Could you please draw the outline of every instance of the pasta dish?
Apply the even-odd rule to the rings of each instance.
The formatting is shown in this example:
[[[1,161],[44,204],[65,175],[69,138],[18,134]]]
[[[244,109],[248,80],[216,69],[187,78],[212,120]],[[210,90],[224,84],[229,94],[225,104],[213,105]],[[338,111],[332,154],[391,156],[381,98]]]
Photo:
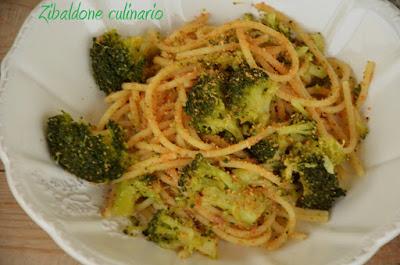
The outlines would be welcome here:
[[[178,251],[180,257],[189,257],[194,251],[216,259],[218,240],[246,246],[256,246],[271,250],[279,248],[289,240],[304,240],[307,235],[295,227],[299,221],[324,223],[329,220],[329,212],[336,200],[344,196],[354,177],[364,175],[364,170],[359,154],[360,144],[368,133],[367,120],[361,112],[374,71],[374,62],[367,61],[362,81],[358,83],[349,65],[339,59],[326,57],[323,36],[319,33],[306,32],[295,21],[269,6],[262,3],[256,5],[259,14],[245,14],[239,19],[217,26],[208,24],[209,13],[204,13],[167,36],[151,31],[141,36],[123,37],[113,30],[93,39],[90,55],[93,75],[98,86],[106,95],[105,100],[109,107],[95,126],[80,120],[76,121],[65,112],[48,119],[46,135],[50,154],[60,166],[80,178],[97,183],[106,183],[108,190],[102,212],[104,218],[122,217],[130,223],[120,231],[131,236],[141,235],[162,247]]]

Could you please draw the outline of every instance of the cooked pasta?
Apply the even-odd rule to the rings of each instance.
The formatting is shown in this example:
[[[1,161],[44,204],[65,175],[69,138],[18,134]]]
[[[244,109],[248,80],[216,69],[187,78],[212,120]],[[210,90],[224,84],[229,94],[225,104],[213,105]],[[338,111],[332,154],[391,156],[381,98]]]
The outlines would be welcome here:
[[[344,187],[339,185],[344,177],[343,165],[347,163],[355,171],[349,174],[363,175],[364,170],[357,151],[368,130],[362,110],[374,72],[374,62],[367,61],[363,79],[358,86],[349,65],[335,58],[328,58],[325,54],[322,35],[305,31],[295,22],[280,12],[264,4],[256,4],[260,16],[246,14],[241,18],[218,26],[208,25],[209,14],[204,14],[165,37],[153,37],[154,53],[150,64],[151,74],[141,81],[123,83],[119,90],[109,93],[105,100],[110,105],[96,126],[100,134],[111,120],[123,128],[127,138],[126,149],[132,160],[123,174],[109,183],[110,189],[103,211],[104,217],[125,216],[136,221],[124,231],[129,234],[135,229],[140,230],[151,240],[164,247],[178,250],[183,258],[195,250],[215,258],[214,246],[219,239],[245,246],[258,246],[271,250],[279,248],[290,239],[304,239],[307,235],[296,230],[297,221],[325,223],[329,218],[329,209],[336,198],[344,195]],[[189,243],[200,240],[192,230],[207,234],[212,245]]]

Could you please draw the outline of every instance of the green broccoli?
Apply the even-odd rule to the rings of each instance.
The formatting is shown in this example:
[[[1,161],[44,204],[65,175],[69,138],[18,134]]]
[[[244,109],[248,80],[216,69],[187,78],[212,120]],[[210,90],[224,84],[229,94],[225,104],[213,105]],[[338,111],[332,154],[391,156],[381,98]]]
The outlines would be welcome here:
[[[260,175],[257,173],[243,169],[233,169],[232,172],[233,175],[240,180],[243,184],[243,185],[247,185],[247,186],[264,181],[265,181],[265,178],[264,178]]]
[[[335,175],[328,172],[324,165],[324,159],[319,156],[310,156],[299,165],[300,182],[302,187],[302,194],[297,203],[299,207],[323,210],[329,210],[332,206],[336,198],[340,197],[345,195],[345,191],[339,187],[337,179]]]
[[[299,186],[299,197],[297,201],[297,206],[305,208],[324,210],[329,210],[337,198],[345,195],[345,191],[339,187],[339,184],[333,168],[333,163],[326,154],[324,154],[318,142],[319,141],[310,141],[303,143],[297,143],[291,147],[290,152],[287,156],[284,161],[286,168],[285,170],[291,172],[292,181]]]
[[[318,139],[318,146],[323,154],[327,156],[334,166],[342,164],[346,159],[346,154],[344,153],[344,149],[342,145],[335,139],[331,136],[320,136]]]
[[[268,76],[261,70],[242,65],[244,66],[232,72],[227,83],[224,87],[224,93],[227,107],[240,122],[242,124],[246,124],[246,123],[258,128],[263,127],[267,124],[269,120],[270,106],[273,99],[278,88],[277,84],[268,78]]]
[[[283,23],[279,21],[275,13],[265,13],[261,18],[261,23],[272,28],[273,29],[281,33],[291,40],[295,39],[294,38],[292,30],[287,26]]]
[[[244,13],[241,19],[245,21],[257,21],[257,18],[253,15],[255,14],[249,13]]]
[[[264,139],[254,145],[250,148],[248,150],[249,155],[254,158],[260,163],[263,163],[270,159],[274,157],[279,147],[277,142],[271,139]]]
[[[317,65],[314,59],[314,55],[310,52],[308,46],[300,46],[296,49],[300,59],[308,62],[308,66],[306,70],[301,73],[300,77],[307,85],[309,87],[316,85],[320,85],[325,86],[329,85],[330,80],[327,73],[323,67],[319,65]],[[323,49],[323,42],[319,41],[317,45],[321,49]],[[314,39],[319,40],[318,36],[321,36],[316,33]]]
[[[258,163],[263,163],[270,169],[274,171],[279,169],[281,166],[280,159],[282,155],[284,155],[289,146],[295,143],[310,139],[315,139],[317,131],[316,123],[299,113],[295,113],[290,118],[288,125],[279,128],[276,133],[271,135],[252,146],[247,151],[252,158],[256,159]]]
[[[239,178],[233,179],[231,175],[224,170],[218,167],[213,165],[206,159],[200,155],[197,155],[193,162],[183,169],[180,178],[178,182],[181,192],[191,206],[201,194],[201,204],[204,206],[210,205],[220,208],[228,214],[232,215],[238,223],[247,226],[253,225],[266,210],[269,205],[268,200],[256,187],[250,187],[246,181]]]
[[[75,122],[70,115],[64,112],[64,113],[52,117],[48,119],[47,124],[46,137],[51,157],[62,167],[78,177],[91,182],[105,182],[119,178],[128,166],[130,161],[128,154],[125,147],[123,130],[116,123],[112,122],[108,123],[106,130],[99,134],[95,134],[90,125],[84,122]]]
[[[130,222],[123,228],[122,232],[126,235],[134,237],[139,235],[147,226],[147,224],[144,224],[143,219],[142,221],[134,216],[129,216],[129,220]]]
[[[320,32],[314,32],[316,33],[311,33],[310,35],[313,41],[319,50],[323,53],[324,53],[325,49],[325,40],[323,36]]]
[[[242,51],[238,50],[234,50],[236,51],[226,51],[222,53],[211,53],[204,56],[202,58],[200,62],[204,65],[206,69],[228,70],[229,69],[239,69],[244,62],[244,57]]]
[[[194,194],[201,191],[204,187],[213,186],[217,187],[223,190],[227,189],[236,190],[238,189],[237,184],[233,182],[232,177],[226,172],[220,168],[215,166],[211,164],[209,160],[205,159],[201,154],[198,154],[192,162],[192,163],[183,168],[178,183],[180,190],[185,193],[190,197]]]
[[[313,56],[310,52],[309,54],[309,47],[307,46],[298,46],[296,47],[295,48],[295,49],[299,58],[302,58],[309,59],[309,57],[313,58]]]
[[[156,204],[160,205],[160,207],[163,207],[163,203],[161,198],[156,187],[155,188],[156,178],[151,175],[145,175],[140,177],[133,179],[123,181],[119,183],[113,185],[107,204],[107,208],[103,212],[103,216],[124,216],[128,217],[133,215],[135,210],[135,205],[138,200],[142,198],[145,199],[149,198]]]
[[[270,202],[263,191],[255,187],[243,187],[239,190],[234,192],[227,190],[222,190],[217,187],[209,186],[202,189],[201,205],[206,206],[210,205],[221,209],[226,213],[232,215],[239,225],[250,226],[254,225],[270,206]]]
[[[116,30],[112,30],[98,37],[93,39],[93,45],[90,51],[91,62],[94,78],[99,88],[107,94],[120,90],[123,82],[141,82],[145,81],[148,66],[154,52],[153,49],[143,47],[144,45],[148,45],[142,37],[135,37],[123,38],[118,34]]]
[[[191,118],[191,124],[196,130],[198,132],[202,134],[209,134],[213,135],[222,134],[227,131],[234,136],[236,140],[241,140],[243,137],[237,123],[227,110],[223,101],[223,95],[221,89],[223,85],[223,78],[220,74],[214,76],[210,75],[200,77],[189,93],[185,107],[185,111]]]
[[[287,135],[293,138],[301,138],[296,141],[303,140],[305,136],[305,138],[315,138],[317,133],[317,125],[315,121],[308,118],[300,113],[293,113],[289,120],[289,124],[280,128],[277,129],[277,133],[281,136]]]
[[[153,217],[147,227],[143,232],[147,239],[154,242],[163,248],[175,250],[183,250],[189,255],[193,253],[193,251],[197,251],[212,258],[217,258],[217,241],[215,237],[208,235],[209,233],[200,231],[195,225],[192,220],[176,216],[174,213],[166,210],[159,210]]]

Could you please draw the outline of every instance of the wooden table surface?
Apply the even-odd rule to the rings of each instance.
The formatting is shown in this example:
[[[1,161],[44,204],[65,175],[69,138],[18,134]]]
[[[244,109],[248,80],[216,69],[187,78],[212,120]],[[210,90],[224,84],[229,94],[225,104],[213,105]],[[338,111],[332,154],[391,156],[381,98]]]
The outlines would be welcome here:
[[[0,265],[20,265],[24,264],[43,265],[72,265],[79,264],[62,251],[43,230],[38,227],[23,211],[16,202],[9,190],[5,177],[2,165],[0,165]],[[0,60],[4,57],[12,43],[20,27],[32,8],[36,6],[40,1],[38,0],[0,0]],[[367,264],[370,265],[400,265],[400,235],[381,249]]]

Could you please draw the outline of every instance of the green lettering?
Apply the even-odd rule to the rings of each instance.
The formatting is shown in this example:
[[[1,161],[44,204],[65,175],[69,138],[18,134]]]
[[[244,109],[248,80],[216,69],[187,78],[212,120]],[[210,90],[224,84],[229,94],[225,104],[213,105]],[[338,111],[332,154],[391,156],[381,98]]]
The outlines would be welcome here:
[[[136,20],[137,15],[137,11],[135,10],[131,10],[130,17],[129,19],[131,20],[134,19]]]
[[[68,18],[67,19],[68,15],[67,17],[68,13],[68,10],[64,10],[61,12],[60,19],[63,20],[67,20]]]
[[[148,18],[148,14],[153,11],[151,10],[147,10],[145,16],[146,21]]]
[[[86,19],[94,20],[95,16],[95,11],[91,9],[90,9],[88,13],[88,18]]]
[[[80,11],[79,14],[79,18],[80,20],[84,20],[87,16],[87,12],[88,14],[87,10],[84,10],[84,9]]]
[[[119,10],[115,13],[117,13],[116,18],[118,20],[123,20],[123,15],[124,15],[122,10]]]
[[[87,9],[81,8],[82,4],[83,3],[79,2],[75,5],[72,1],[68,8],[64,9],[58,9],[56,2],[51,3],[43,4],[41,6],[41,11],[38,16],[38,19],[46,21],[48,23],[52,20],[98,20],[102,19],[104,14],[103,10],[95,9]],[[147,9],[138,10],[134,9],[133,4],[129,2],[125,2],[123,9],[113,9],[108,11],[107,15],[110,20],[145,20],[154,19],[158,20],[162,19],[164,15],[164,11],[156,8],[156,4],[153,4],[153,8]]]
[[[127,13],[129,10],[131,4],[129,3],[125,3],[123,12],[121,18],[121,20],[126,19],[127,19]]]
[[[68,19],[72,20],[71,19],[71,17],[73,6],[74,6],[74,2],[72,2],[69,9],[68,15]]]
[[[56,5],[54,2],[53,7],[51,14],[51,18],[52,20],[56,20],[59,16],[60,12],[57,8],[56,10]]]
[[[140,10],[140,12],[138,14],[138,19],[140,20],[144,20],[145,11],[144,10]]]
[[[48,24],[49,23],[48,20],[44,14],[50,7],[51,9],[51,5],[53,4],[45,4],[41,6],[43,8],[41,13],[40,13],[38,18],[41,19],[45,20]]]
[[[79,2],[77,9],[73,11],[75,12],[72,13],[72,19],[78,20],[79,18],[78,16],[80,11],[81,3]]]
[[[116,15],[116,10],[110,10],[108,14],[108,18],[111,20],[115,19]],[[114,14],[114,19],[112,15]]]
[[[160,20],[161,20],[164,14],[162,10],[157,10],[155,13],[155,19]]]
[[[103,11],[101,10],[97,10],[96,14],[95,15],[95,19],[100,20],[98,19],[102,19],[103,15]]]

